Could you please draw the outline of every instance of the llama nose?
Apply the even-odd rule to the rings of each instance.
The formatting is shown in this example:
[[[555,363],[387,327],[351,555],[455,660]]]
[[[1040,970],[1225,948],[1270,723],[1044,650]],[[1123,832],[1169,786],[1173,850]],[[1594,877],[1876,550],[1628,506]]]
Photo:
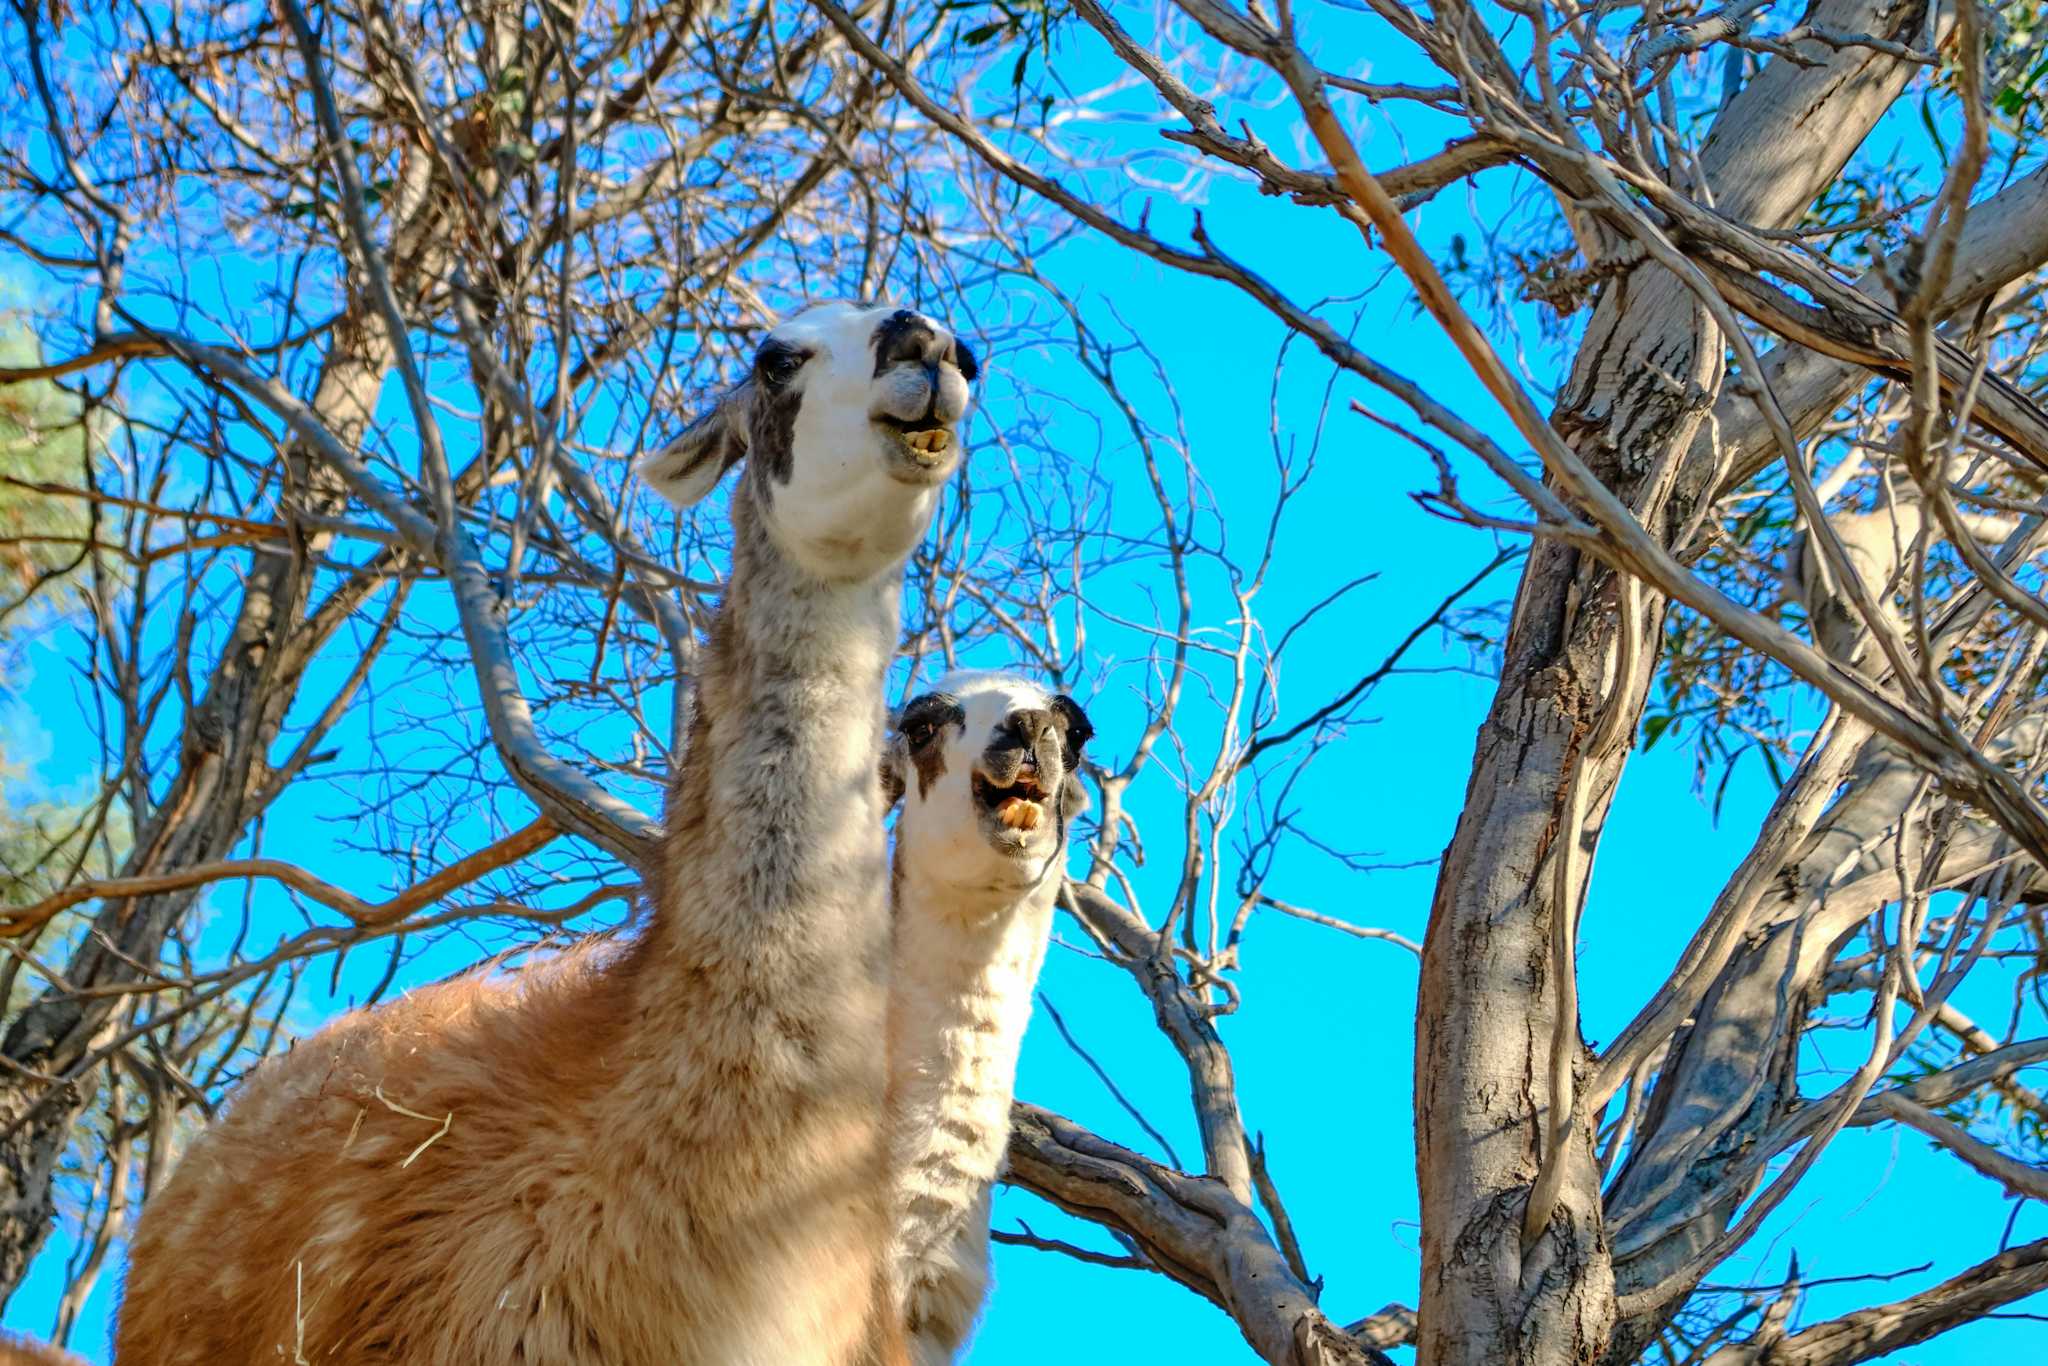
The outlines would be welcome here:
[[[878,375],[894,364],[912,362],[929,372],[935,372],[937,364],[944,359],[950,342],[929,320],[908,310],[899,310],[880,323],[875,340],[876,352],[876,371]]]
[[[1039,709],[1027,709],[1011,713],[1010,727],[1023,744],[1028,760],[1035,765],[1060,753],[1058,733],[1051,712]]]

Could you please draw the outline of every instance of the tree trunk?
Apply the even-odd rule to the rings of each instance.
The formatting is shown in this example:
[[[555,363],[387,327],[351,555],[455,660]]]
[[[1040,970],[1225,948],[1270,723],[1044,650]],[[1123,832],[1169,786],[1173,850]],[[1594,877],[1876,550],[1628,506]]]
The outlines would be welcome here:
[[[254,554],[232,631],[213,668],[201,701],[186,718],[178,770],[163,801],[140,820],[135,845],[119,872],[126,878],[229,857],[264,804],[270,749],[308,663],[346,613],[313,627],[306,618],[315,558],[331,536],[313,532],[289,549],[262,548]],[[127,1018],[123,996],[77,996],[53,988],[42,993],[13,1021],[0,1045],[7,1064],[0,1084],[0,1276],[0,1304],[15,1291],[54,1222],[53,1179],[73,1126],[92,1098],[94,1077],[75,1070]],[[135,976],[128,962],[152,963],[166,936],[200,895],[191,890],[103,903],[95,914],[93,931],[66,965],[65,980],[79,986],[105,985]],[[391,344],[366,303],[358,303],[337,326],[311,404],[351,446],[361,441],[391,360]],[[347,506],[341,484],[295,446],[286,452],[301,509],[336,516]]]
[[[1555,543],[1534,548],[1517,593],[1498,692],[1478,737],[1465,808],[1441,869],[1426,939],[1419,995],[1415,1087],[1423,1235],[1420,1366],[1491,1366],[1600,1360],[1615,1329],[1613,1275],[1587,1125],[1572,1134],[1558,1206],[1524,1262],[1519,1228],[1549,1106],[1549,1036],[1559,997],[1551,950],[1554,867],[1561,831],[1573,776],[1586,767],[1593,829],[1619,777],[1654,663],[1664,607],[1645,602],[1637,670],[1619,678],[1613,575]],[[1653,532],[1669,539],[1687,509],[1671,506],[1672,490],[1706,483],[1685,466],[1703,415],[1721,390],[1723,341],[1695,299],[1660,267],[1639,265],[1603,289],[1552,422]],[[1722,214],[1766,227],[1786,227],[1830,181],[1911,75],[1911,66],[1870,50],[1813,47],[1811,68],[1775,59],[1725,108],[1699,158]],[[1908,41],[1922,35],[1924,4],[1823,0],[1806,17],[1814,25]],[[1630,719],[1609,753],[1581,752],[1604,706],[1625,706]]]

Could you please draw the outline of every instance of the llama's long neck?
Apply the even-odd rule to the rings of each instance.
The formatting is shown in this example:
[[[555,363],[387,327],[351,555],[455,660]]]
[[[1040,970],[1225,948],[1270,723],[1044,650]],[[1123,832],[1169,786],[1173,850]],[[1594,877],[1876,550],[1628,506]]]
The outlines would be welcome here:
[[[734,550],[727,594],[701,658],[694,718],[680,773],[670,796],[653,920],[635,955],[630,1007],[637,1038],[627,1052],[652,1073],[618,1089],[648,1082],[707,1127],[746,1119],[747,1106],[768,1114],[795,1095],[879,1085],[879,1067],[845,1052],[844,1034],[865,1029],[869,1055],[883,1025],[888,925],[878,757],[884,721],[883,676],[898,639],[901,564],[858,582],[826,582],[789,560],[771,540],[752,477],[743,477],[733,495]]]
[[[1061,874],[1055,864],[1038,885],[1018,894],[958,885],[899,844],[894,872],[894,934],[889,1011],[892,1164],[896,1189],[898,1273],[914,1276],[917,1262],[942,1254],[963,1219],[979,1217],[979,1199],[1001,1168],[1018,1057],[1044,955]]]

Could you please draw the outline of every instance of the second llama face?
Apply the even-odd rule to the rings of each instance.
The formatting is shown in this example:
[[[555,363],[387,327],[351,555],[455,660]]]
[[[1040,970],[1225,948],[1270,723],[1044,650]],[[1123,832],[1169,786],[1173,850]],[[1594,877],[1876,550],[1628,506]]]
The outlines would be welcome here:
[[[1029,681],[1007,674],[960,670],[904,705],[884,754],[883,779],[888,797],[905,803],[897,828],[898,845],[922,868],[937,870],[966,889],[1007,891],[1059,874],[1070,824],[1089,804],[1078,774],[1082,750],[1094,730],[1078,704]]]
[[[864,577],[903,559],[925,531],[940,488],[959,465],[962,453],[957,428],[969,405],[978,366],[972,352],[941,323],[905,308],[830,304],[809,309],[779,324],[759,346],[751,374],[696,421],[677,442],[643,462],[648,483],[681,507],[708,495],[724,471],[744,456],[770,532],[784,552],[823,578]]]

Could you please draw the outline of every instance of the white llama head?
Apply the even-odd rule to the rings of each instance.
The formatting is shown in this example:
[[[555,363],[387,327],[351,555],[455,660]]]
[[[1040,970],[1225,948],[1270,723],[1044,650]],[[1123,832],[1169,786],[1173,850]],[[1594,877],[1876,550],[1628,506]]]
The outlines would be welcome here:
[[[961,461],[957,426],[967,410],[978,368],[973,352],[940,322],[906,309],[838,303],[815,306],[775,326],[757,350],[752,373],[695,420],[676,442],[641,462],[646,482],[680,507],[708,495],[724,471],[745,457],[770,534],[785,553],[824,578],[868,575],[904,558],[924,532],[941,487]]]
[[[888,800],[903,800],[896,838],[905,859],[967,889],[1017,890],[1061,873],[1071,822],[1089,807],[1079,776],[1081,753],[1094,728],[1077,703],[1025,679],[1001,672],[957,671],[903,705],[885,750],[881,772]]]

